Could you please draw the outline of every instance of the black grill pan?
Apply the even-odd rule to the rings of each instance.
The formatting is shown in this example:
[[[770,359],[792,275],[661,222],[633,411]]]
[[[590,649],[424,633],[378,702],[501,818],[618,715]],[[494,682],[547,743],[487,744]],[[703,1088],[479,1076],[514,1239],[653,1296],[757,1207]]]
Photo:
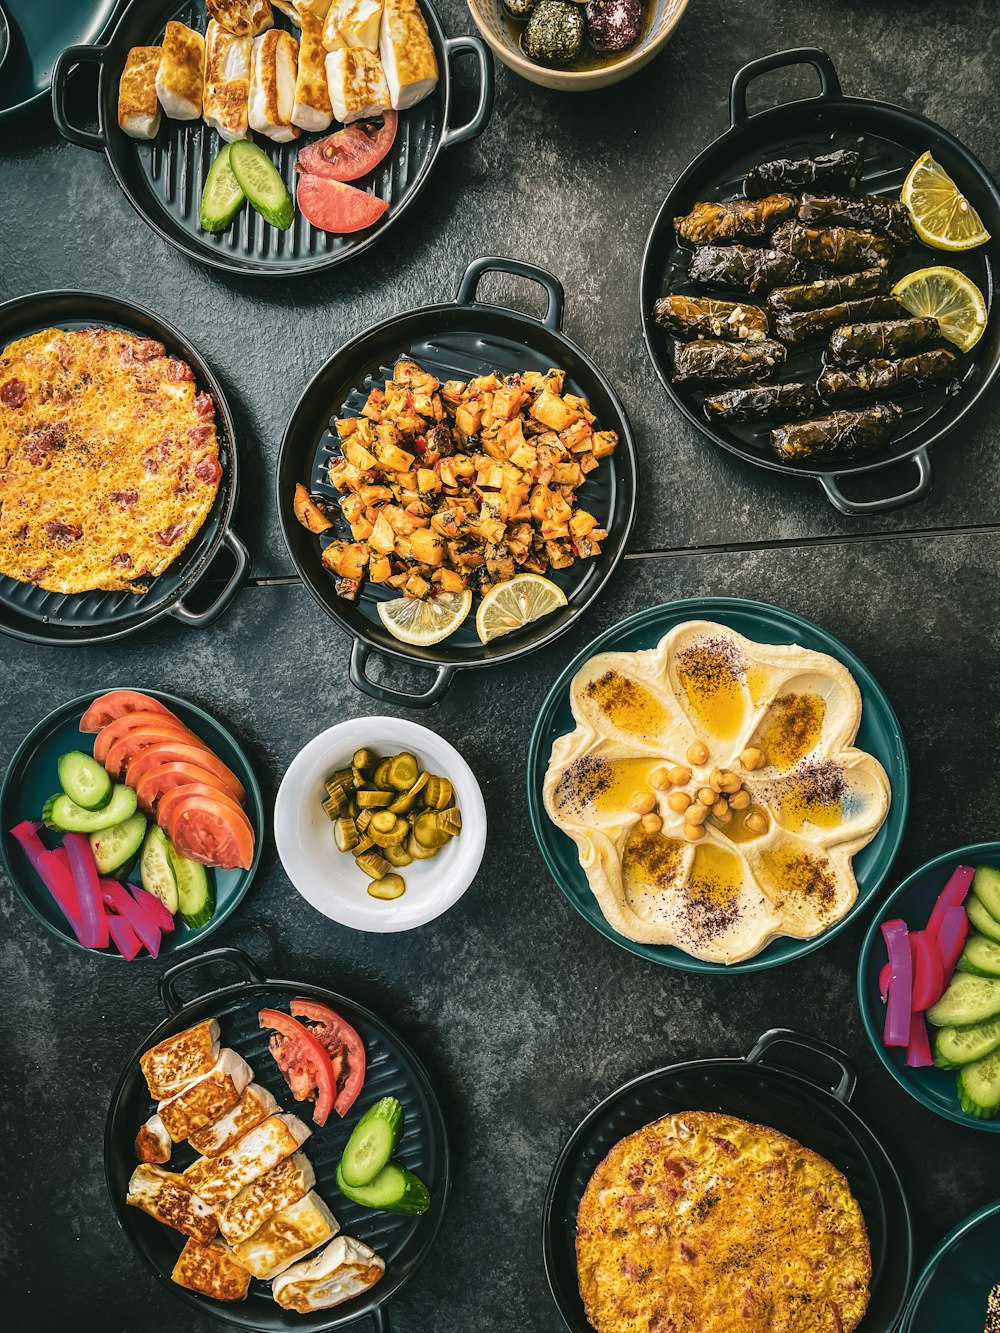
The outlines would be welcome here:
[[[397,316],[360,335],[337,352],[316,375],[297,404],[282,443],[277,470],[277,502],[285,540],[299,576],[322,607],[353,639],[349,674],[356,687],[385,702],[411,707],[427,707],[442,698],[458,668],[489,666],[519,657],[550,643],[568,628],[600,594],[625,550],[635,516],[637,468],[633,438],[625,411],[610,383],[588,356],[562,332],[563,287],[552,275],[530,264],[491,256],[472,263],[461,280],[455,302],[424,307]],[[358,414],[371,388],[391,377],[392,365],[401,356],[410,356],[440,378],[466,378],[495,369],[500,372],[561,367],[567,372],[567,388],[588,398],[601,428],[617,430],[620,439],[615,454],[591,474],[579,494],[581,502],[609,532],[600,556],[550,575],[566,592],[568,605],[524,630],[484,646],[476,634],[473,611],[454,635],[429,648],[410,647],[390,636],[375,611],[378,601],[399,593],[367,583],[357,604],[336,597],[334,577],[320,564],[318,540],[294,519],[291,499],[297,481],[328,498],[335,515],[337,494],[326,479],[327,466],[339,443],[332,422],[335,417]],[[548,293],[548,308],[540,321],[508,309],[482,303],[475,299],[480,279],[491,270],[537,281]],[[370,681],[364,670],[372,650],[435,668],[435,681],[424,694],[410,694]],[[350,536],[342,520],[331,536]]]
[[[830,56],[819,49],[805,48],[776,53],[751,62],[736,74],[731,88],[730,129],[697,156],[671,187],[650,232],[643,259],[640,289],[641,316],[645,345],[666,392],[693,425],[718,445],[750,463],[787,474],[815,477],[830,501],[842,514],[863,515],[911,504],[925,497],[933,484],[929,447],[952,431],[984,395],[1000,370],[1000,322],[992,309],[995,275],[1000,258],[1000,190],[978,159],[945,130],[919,114],[885,102],[845,97]],[[724,200],[740,194],[747,169],[761,161],[826,153],[834,148],[861,148],[866,159],[859,191],[897,197],[910,167],[919,155],[929,149],[975,205],[993,239],[982,248],[955,254],[915,244],[897,257],[892,266],[893,280],[916,268],[937,265],[957,266],[983,290],[991,314],[988,328],[973,353],[961,358],[960,387],[929,387],[895,398],[905,410],[891,446],[877,454],[815,466],[780,461],[769,448],[769,425],[731,425],[707,421],[702,405],[704,394],[670,381],[669,338],[652,321],[653,302],[663,293],[715,294],[687,282],[688,251],[678,245],[672,219],[688,212],[697,200]],[[820,95],[750,115],[746,106],[749,84],[766,72],[802,64],[813,66],[820,78]],[[869,474],[908,459],[917,475],[909,488],[873,498],[850,498],[840,486],[844,478]],[[817,352],[811,347],[804,351],[791,349],[780,379],[818,377]],[[716,293],[725,298],[758,301],[760,297],[722,290]]]
[[[0,305],[0,350],[13,341],[51,327],[77,329],[95,326],[116,327],[163,342],[169,355],[181,357],[191,365],[199,388],[211,394],[215,404],[219,457],[223,472],[215,502],[197,536],[163,574],[151,581],[146,594],[98,591],[63,595],[0,575],[0,632],[31,642],[74,644],[102,642],[123,637],[169,615],[192,628],[204,628],[214,623],[238,594],[250,571],[250,553],[230,526],[237,493],[236,435],[232,414],[218,380],[198,350],[174,326],[133,303],[102,294],[76,291],[52,291],[19,297]],[[195,611],[185,603],[224,546],[235,564],[222,589],[205,609]]]
[[[62,135],[73,143],[105,153],[117,181],[135,210],[157,234],[193,259],[217,268],[245,274],[281,275],[309,273],[334,266],[369,249],[393,226],[424,187],[440,151],[475,138],[485,128],[492,110],[494,82],[492,56],[479,36],[446,37],[429,0],[420,0],[439,64],[439,81],[429,97],[400,114],[396,142],[373,176],[372,192],[389,202],[388,214],[372,229],[342,237],[313,228],[297,210],[291,229],[284,233],[264,223],[248,205],[230,228],[217,236],[203,232],[198,223],[199,204],[207,171],[222,145],[222,139],[201,120],[185,122],[164,118],[156,138],[149,143],[132,140],[117,127],[118,85],[130,47],[160,43],[166,23],[174,19],[203,32],[208,24],[203,0],[131,0],[104,46],[70,46],[56,59],[52,80],[53,117]],[[97,131],[81,129],[69,120],[66,105],[67,82],[74,68],[90,63],[98,66]],[[478,103],[472,118],[464,125],[452,126],[452,62],[464,54],[476,57],[478,77]],[[297,149],[320,136],[305,133],[295,143],[279,145],[260,135],[255,141],[267,151],[294,197]],[[292,27],[276,10],[275,23]]]
[[[257,1331],[304,1330],[308,1333],[339,1329],[369,1315],[377,1333],[389,1333],[388,1301],[420,1266],[438,1233],[450,1189],[450,1155],[444,1118],[426,1071],[410,1048],[374,1013],[347,998],[320,987],[266,978],[255,962],[239,949],[222,947],[173,965],[159,979],[160,996],[168,1015],[131,1056],[113,1094],[105,1132],[105,1174],[117,1220],[144,1264],[172,1293],[195,1308],[234,1327]],[[304,1315],[284,1310],[270,1298],[270,1284],[253,1279],[246,1302],[225,1304],[186,1290],[169,1279],[185,1238],[124,1202],[129,1178],[136,1165],[133,1143],[138,1128],[154,1110],[138,1061],[150,1046],[205,1019],[218,1019],[222,1044],[236,1049],[254,1069],[254,1080],[270,1089],[285,1111],[291,1111],[311,1125],[310,1103],[296,1103],[267,1048],[269,1033],[259,1028],[257,1014],[264,1007],[286,1008],[295,996],[328,1004],[356,1028],[365,1043],[368,1073],[361,1094],[343,1121],[335,1113],[323,1128],[317,1127],[302,1147],[315,1169],[317,1191],[338,1218],[342,1232],[369,1244],[387,1262],[383,1278],[367,1293],[331,1309]],[[395,1156],[428,1185],[432,1207],[421,1217],[403,1217],[360,1207],[343,1197],[335,1186],[335,1169],[352,1128],[368,1105],[389,1094],[403,1103],[406,1122]],[[184,1001],[177,984],[195,970],[220,963],[237,970],[242,980]],[[175,1145],[169,1170],[184,1168],[196,1155],[187,1145]]]
[[[857,1333],[892,1333],[900,1319],[913,1277],[914,1245],[910,1214],[899,1177],[882,1147],[849,1104],[856,1084],[856,1073],[847,1056],[818,1038],[786,1029],[773,1029],[763,1034],[746,1057],[689,1061],[643,1075],[614,1092],[589,1113],[565,1144],[550,1178],[543,1213],[543,1257],[550,1290],[570,1333],[593,1333],[579,1296],[575,1247],[576,1217],[581,1198],[595,1168],[618,1141],[662,1116],[692,1110],[721,1112],[773,1128],[821,1154],[845,1175],[862,1210],[869,1237],[872,1259],[871,1300]],[[800,1073],[770,1063],[769,1052],[778,1045],[790,1045],[831,1060],[839,1072],[832,1091]]]

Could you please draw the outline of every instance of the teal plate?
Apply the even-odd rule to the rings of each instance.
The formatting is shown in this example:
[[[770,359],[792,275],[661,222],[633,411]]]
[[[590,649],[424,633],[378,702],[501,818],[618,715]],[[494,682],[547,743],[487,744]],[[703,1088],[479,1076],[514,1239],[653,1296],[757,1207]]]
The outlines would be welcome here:
[[[926,1108],[958,1124],[991,1133],[1000,1133],[1000,1117],[990,1120],[976,1119],[962,1109],[957,1093],[956,1072],[933,1068],[911,1068],[906,1065],[904,1048],[887,1049],[882,1042],[885,1009],[879,993],[878,974],[886,960],[886,952],[880,929],[884,920],[900,918],[915,930],[926,926],[933,905],[954,868],[960,864],[975,865],[985,863],[1000,867],[1000,842],[986,842],[961,847],[930,860],[910,874],[887,899],[867,932],[860,952],[857,983],[859,1003],[864,1026],[876,1052],[891,1075],[906,1091]],[[996,1281],[1000,1282],[1000,1254],[998,1250]]]
[[[885,694],[863,663],[846,647],[820,627],[797,614],[765,603],[732,598],[700,598],[671,602],[635,614],[600,635],[569,664],[550,691],[542,707],[531,738],[527,768],[528,800],[532,827],[548,869],[572,905],[602,935],[640,957],[681,971],[728,974],[767,970],[805,956],[833,938],[863,911],[884,881],[897,854],[906,822],[909,800],[909,763],[898,720]],[[581,869],[575,844],[548,819],[542,802],[542,788],[553,741],[575,727],[569,701],[571,680],[587,661],[599,652],[649,650],[674,626],[694,618],[719,622],[752,640],[773,645],[794,643],[833,656],[851,672],[861,692],[864,707],[856,744],[880,760],[891,782],[892,800],[888,816],[872,841],[853,859],[859,895],[847,915],[812,940],[776,939],[751,959],[729,965],[699,960],[672,946],[649,945],[624,938],[608,924]]]
[[[907,1306],[899,1333],[983,1333],[988,1295],[993,1285],[1000,1281],[1000,1201],[996,1201],[967,1218],[948,1234],[935,1251],[922,1271]]]
[[[22,820],[38,820],[44,801],[59,789],[57,763],[59,756],[74,749],[92,752],[94,737],[79,731],[79,722],[90,703],[107,689],[70,700],[38,723],[19,746],[0,787],[0,859],[16,892],[37,920],[62,941],[81,948],[59,908],[8,832]],[[265,821],[261,790],[247,756],[224,727],[202,709],[176,696],[153,690],[141,691],[170,707],[236,774],[247,792],[246,812],[255,833],[254,859],[249,870],[210,870],[217,908],[207,925],[192,930],[177,915],[173,932],[163,936],[159,957],[175,954],[204,940],[232,914],[248,890],[261,859]],[[121,961],[121,955],[112,944],[107,949],[86,951]],[[130,879],[137,883],[137,872],[131,872]],[[135,961],[149,956],[142,950]]]
[[[48,97],[53,63],[62,50],[72,45],[97,43],[109,28],[119,5],[119,0],[2,0],[10,28],[9,44],[0,79],[0,120],[23,112]]]

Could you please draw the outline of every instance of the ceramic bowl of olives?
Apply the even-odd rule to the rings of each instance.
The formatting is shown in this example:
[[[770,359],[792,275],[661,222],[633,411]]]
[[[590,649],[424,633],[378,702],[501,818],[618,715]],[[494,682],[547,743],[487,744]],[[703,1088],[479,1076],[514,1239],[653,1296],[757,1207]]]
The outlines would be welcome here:
[[[529,81],[560,91],[588,91],[619,82],[645,66],[669,41],[687,6],[688,0],[467,0],[474,22],[498,59]]]

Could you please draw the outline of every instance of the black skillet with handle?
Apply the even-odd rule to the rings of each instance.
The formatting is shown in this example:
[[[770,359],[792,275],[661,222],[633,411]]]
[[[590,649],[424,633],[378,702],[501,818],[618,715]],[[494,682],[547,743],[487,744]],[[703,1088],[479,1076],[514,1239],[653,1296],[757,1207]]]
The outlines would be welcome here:
[[[409,1280],[428,1254],[442,1222],[451,1184],[450,1153],[444,1117],[427,1072],[413,1051],[385,1022],[359,1003],[323,987],[267,978],[256,962],[238,948],[220,947],[172,965],[160,978],[159,995],[167,1014],[130,1058],[112,1096],[104,1139],[105,1176],[116,1218],[145,1267],[175,1295],[195,1309],[235,1327],[262,1333],[282,1333],[286,1330],[327,1333],[369,1316],[376,1333],[390,1333],[388,1301]],[[252,1067],[255,1081],[269,1088],[283,1108],[310,1124],[310,1103],[296,1103],[268,1049],[269,1033],[258,1025],[258,1012],[267,1007],[286,1010],[295,996],[331,1007],[357,1030],[366,1048],[367,1072],[361,1092],[343,1121],[334,1114],[323,1128],[317,1127],[301,1148],[316,1171],[315,1189],[337,1217],[342,1232],[367,1244],[385,1259],[385,1274],[368,1292],[327,1310],[304,1315],[282,1309],[270,1296],[270,1284],[253,1279],[245,1302],[222,1303],[175,1285],[169,1276],[185,1238],[125,1202],[129,1178],[135,1168],[134,1136],[154,1109],[139,1063],[140,1055],[159,1042],[211,1017],[220,1024],[222,1045],[235,1049]],[[364,1111],[382,1096],[397,1096],[404,1108],[404,1128],[394,1157],[425,1181],[432,1205],[421,1217],[406,1217],[362,1207],[341,1196],[335,1185],[335,1170],[350,1133]],[[236,969],[237,982],[183,996],[192,974],[208,966]],[[195,1154],[187,1145],[175,1145],[170,1170],[185,1167]]]
[[[1000,372],[1000,321],[992,309],[995,277],[1000,261],[1000,189],[976,157],[944,129],[921,115],[886,102],[845,96],[830,55],[813,47],[778,52],[746,64],[734,77],[730,97],[730,127],[682,172],[665,198],[648,237],[642,265],[640,289],[641,316],[645,345],[664,389],[688,420],[713,442],[747,462],[789,475],[815,477],[833,506],[847,515],[867,515],[913,503],[927,496],[932,484],[930,447],[952,432],[983,397]],[[918,268],[943,264],[961,269],[979,285],[990,308],[989,324],[979,344],[961,361],[958,386],[926,387],[898,399],[905,413],[890,447],[875,454],[815,465],[780,461],[769,448],[770,424],[732,425],[708,421],[702,406],[703,394],[672,382],[668,338],[652,321],[653,304],[663,293],[712,294],[687,282],[688,252],[678,244],[672,219],[688,212],[698,200],[723,200],[742,194],[744,174],[754,165],[777,158],[814,156],[837,148],[861,149],[865,160],[858,192],[897,196],[916,158],[929,149],[976,207],[993,239],[984,246],[960,254],[931,249],[918,242],[897,256],[892,265],[893,281]],[[811,66],[820,78],[820,94],[751,114],[746,101],[752,81],[769,72],[801,65]],[[852,498],[842,487],[843,480],[867,476],[865,491],[878,490],[878,471],[905,461],[916,475],[903,489],[871,498]],[[817,352],[792,349],[780,379],[815,379],[819,372]],[[718,295],[737,300],[741,294],[722,291]]]

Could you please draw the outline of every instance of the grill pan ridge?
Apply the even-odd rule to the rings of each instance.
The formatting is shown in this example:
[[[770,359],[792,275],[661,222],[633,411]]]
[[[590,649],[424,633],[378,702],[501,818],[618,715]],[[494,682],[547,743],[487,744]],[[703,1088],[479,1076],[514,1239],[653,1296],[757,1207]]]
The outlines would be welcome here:
[[[71,595],[53,592],[0,575],[0,632],[25,641],[64,644],[106,642],[134,632],[169,614],[193,628],[205,628],[222,616],[245,582],[250,570],[250,553],[230,526],[238,492],[236,433],[231,409],[219,382],[199,351],[171,324],[139,306],[116,297],[90,292],[57,290],[17,297],[0,305],[0,347],[51,326],[73,330],[102,325],[162,341],[168,355],[181,357],[192,366],[199,389],[209,392],[216,407],[216,425],[222,476],[214,504],[199,532],[166,571],[151,580],[147,593],[93,591]],[[183,602],[201,581],[224,545],[235,560],[235,568],[207,609],[194,613]]]
[[[104,46],[74,46],[61,53],[52,72],[52,112],[60,134],[77,145],[104,152],[117,181],[134,209],[158,235],[193,259],[219,269],[263,276],[302,274],[330,268],[369,249],[392,227],[422,190],[441,151],[481,135],[492,113],[494,82],[492,58],[483,40],[474,36],[447,38],[429,0],[420,0],[438,62],[440,79],[429,96],[399,115],[398,133],[390,153],[374,172],[371,185],[357,184],[389,201],[388,213],[374,228],[350,235],[334,235],[313,227],[298,210],[287,233],[270,226],[249,206],[244,207],[231,227],[215,236],[201,230],[198,219],[200,198],[209,168],[223,142],[202,120],[183,122],[166,119],[153,142],[137,142],[119,130],[117,122],[118,84],[130,47],[158,42],[167,21],[176,20],[204,33],[207,21],[203,0],[130,0]],[[80,129],[69,120],[66,105],[67,82],[74,68],[88,63],[98,67],[97,132]],[[470,54],[477,61],[478,102],[469,122],[455,128],[450,124],[453,95],[452,62]],[[297,149],[319,136],[309,133],[287,146],[258,135],[254,140],[268,153],[294,199]],[[275,24],[289,28],[289,20],[276,11]]]
[[[921,115],[886,102],[844,96],[831,57],[820,49],[804,48],[775,53],[749,63],[735,74],[730,95],[730,128],[689,163],[668,192],[647,238],[640,277],[640,315],[646,349],[664,389],[689,422],[710,440],[746,462],[791,476],[815,477],[833,506],[846,515],[866,515],[917,502],[929,493],[933,480],[929,448],[957,426],[982,398],[1000,373],[1000,323],[994,309],[995,274],[1000,263],[1000,189],[978,159],[947,131]],[[959,386],[933,387],[890,396],[904,408],[901,432],[887,450],[820,465],[779,461],[768,446],[771,424],[733,425],[708,421],[702,407],[703,394],[673,383],[670,372],[669,337],[652,321],[653,302],[666,291],[762,302],[762,296],[700,287],[687,281],[689,251],[678,245],[672,219],[688,212],[697,200],[723,200],[742,193],[743,176],[752,165],[779,157],[802,157],[846,147],[862,149],[866,158],[859,191],[897,197],[914,159],[928,148],[974,202],[993,238],[983,247],[955,254],[932,250],[917,242],[892,262],[893,281],[919,267],[943,264],[962,269],[983,291],[991,317],[978,347],[962,357]],[[751,115],[746,107],[749,85],[762,73],[803,64],[813,66],[820,78],[820,94]],[[865,491],[880,490],[871,474],[906,461],[916,470],[916,480],[904,476],[902,492],[890,489],[901,482],[886,479],[890,493],[860,500],[847,496],[839,480],[868,474]],[[814,345],[805,350],[792,348],[778,379],[815,381],[819,371]]]

